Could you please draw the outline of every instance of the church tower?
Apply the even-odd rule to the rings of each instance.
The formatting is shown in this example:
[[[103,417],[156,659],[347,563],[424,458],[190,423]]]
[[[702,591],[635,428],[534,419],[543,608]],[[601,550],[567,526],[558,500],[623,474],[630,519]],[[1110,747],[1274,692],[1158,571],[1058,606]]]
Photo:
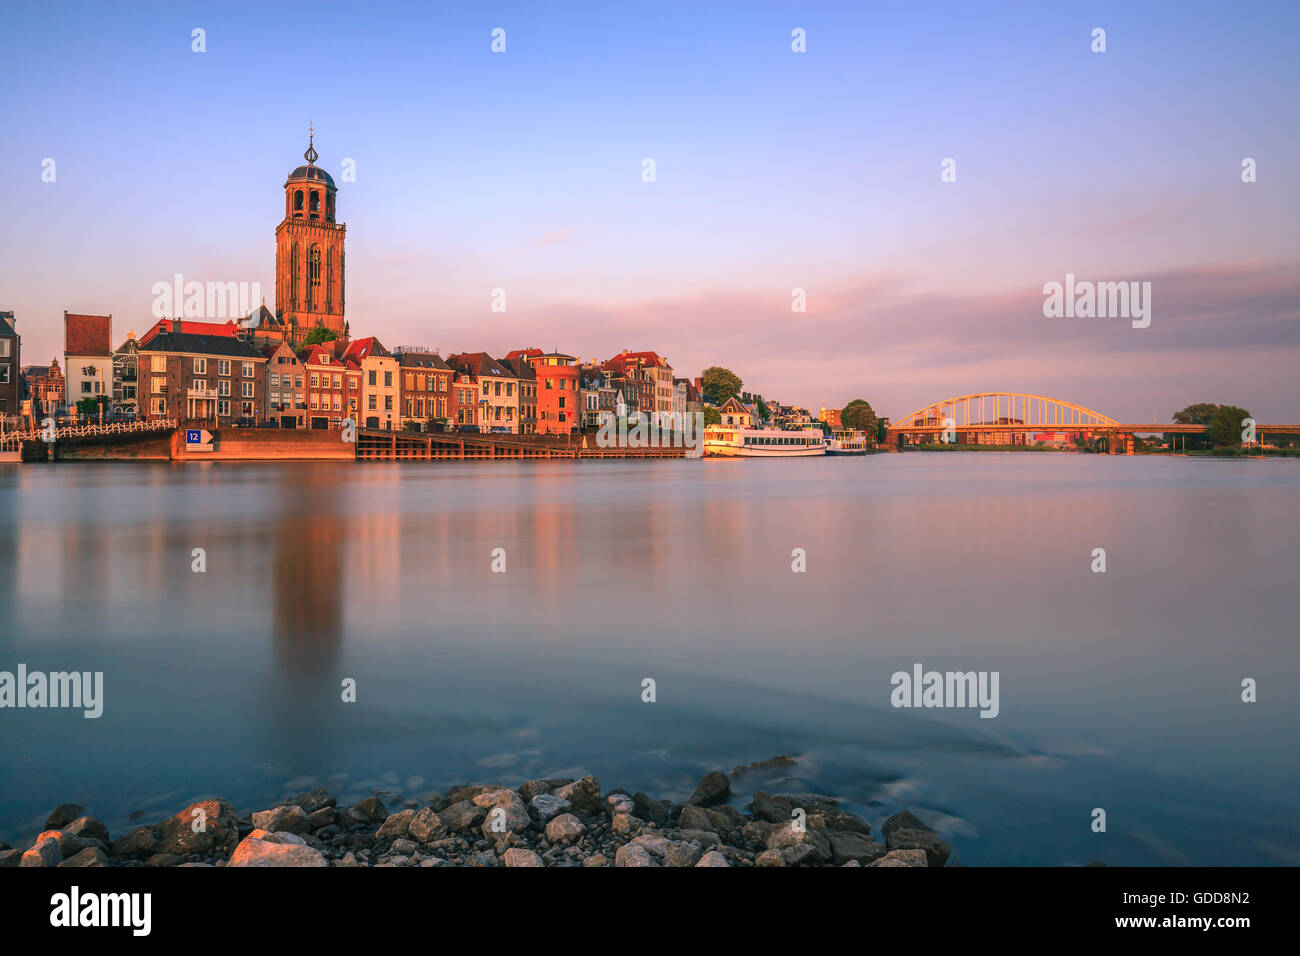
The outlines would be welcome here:
[[[336,222],[336,187],[332,177],[315,163],[318,155],[313,146],[314,131],[309,127],[309,146],[304,156],[308,163],[293,169],[285,184],[285,214],[276,231],[276,313],[293,345],[299,343],[314,326],[321,325],[335,332],[340,340],[345,337],[344,302],[344,256],[345,224]]]

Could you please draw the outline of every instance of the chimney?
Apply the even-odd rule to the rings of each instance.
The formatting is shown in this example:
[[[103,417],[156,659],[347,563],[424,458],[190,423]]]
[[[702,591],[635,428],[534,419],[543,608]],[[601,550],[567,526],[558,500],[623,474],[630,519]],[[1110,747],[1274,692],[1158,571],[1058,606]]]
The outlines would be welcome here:
[[[178,318],[174,318],[172,331],[175,333],[182,333],[182,321]]]

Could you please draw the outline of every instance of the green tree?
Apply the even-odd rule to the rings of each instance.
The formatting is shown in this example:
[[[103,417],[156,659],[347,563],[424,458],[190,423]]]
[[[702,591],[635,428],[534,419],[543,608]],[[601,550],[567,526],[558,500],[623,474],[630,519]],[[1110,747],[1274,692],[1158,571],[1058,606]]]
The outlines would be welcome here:
[[[755,409],[760,419],[765,422],[770,419],[770,412],[768,407],[762,399],[761,397],[756,398]]]
[[[1211,419],[1220,406],[1213,403],[1197,403],[1186,407],[1174,413],[1172,417],[1173,422],[1179,424],[1195,424],[1208,425]]]
[[[79,418],[93,418],[98,417],[100,407],[103,406],[106,412],[108,401],[106,396],[92,397],[94,396],[77,400],[76,407]]]
[[[305,348],[315,345],[333,341],[337,339],[337,334],[332,330],[320,325],[318,325],[310,329],[303,341],[301,348]]]
[[[702,388],[705,398],[713,404],[721,404],[729,398],[739,396],[743,383],[739,376],[728,369],[715,366],[707,369],[702,373]]]
[[[869,434],[876,429],[876,416],[870,404],[862,399],[853,399],[842,409],[840,417],[841,424],[845,429],[859,430]]]
[[[705,426],[713,425],[717,425],[721,423],[721,416],[718,410],[712,407],[706,407],[703,412]]]
[[[1239,447],[1242,441],[1243,421],[1251,416],[1249,411],[1235,406],[1222,405],[1217,406],[1208,423],[1207,433],[1210,440],[1216,447]]]

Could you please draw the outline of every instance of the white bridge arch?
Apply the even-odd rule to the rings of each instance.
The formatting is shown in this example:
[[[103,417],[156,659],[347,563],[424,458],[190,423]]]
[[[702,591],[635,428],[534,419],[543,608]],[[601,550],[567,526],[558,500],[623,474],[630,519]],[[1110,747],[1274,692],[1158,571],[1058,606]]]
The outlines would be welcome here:
[[[946,419],[956,428],[995,427],[1042,428],[1115,426],[1119,424],[1109,417],[1078,404],[1044,396],[1025,393],[987,392],[954,397],[930,404],[890,424],[889,431],[937,430],[944,428]]]

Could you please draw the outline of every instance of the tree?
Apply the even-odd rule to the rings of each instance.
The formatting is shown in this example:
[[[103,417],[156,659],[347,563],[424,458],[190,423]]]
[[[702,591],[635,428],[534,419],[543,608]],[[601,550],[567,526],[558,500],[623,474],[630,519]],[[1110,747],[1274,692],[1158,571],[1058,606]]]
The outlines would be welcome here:
[[[332,330],[320,325],[317,325],[309,330],[302,343],[302,349],[310,346],[336,340],[337,334]]]
[[[862,431],[869,434],[876,429],[876,416],[871,406],[864,399],[853,399],[841,411],[840,420],[843,428],[858,431]]]
[[[88,418],[97,416],[101,407],[106,408],[108,401],[107,396],[102,395],[98,397],[88,397],[80,399],[76,402],[76,406],[78,417]]]
[[[1210,440],[1216,447],[1239,447],[1242,441],[1243,421],[1252,417],[1247,410],[1233,406],[1223,405],[1217,407],[1208,423],[1207,433]]]
[[[1211,419],[1220,406],[1212,403],[1196,403],[1174,413],[1172,417],[1172,422],[1180,424],[1195,424],[1208,425]]]
[[[765,422],[771,418],[768,406],[764,402],[761,397],[756,397],[755,410],[760,420]]]
[[[721,404],[729,398],[739,396],[743,383],[739,376],[725,368],[713,366],[707,369],[702,374],[702,389],[706,400],[716,405]]]
[[[716,408],[710,407],[706,407],[703,412],[703,420],[705,426],[713,425],[717,425],[721,423],[721,417],[720,413]]]

